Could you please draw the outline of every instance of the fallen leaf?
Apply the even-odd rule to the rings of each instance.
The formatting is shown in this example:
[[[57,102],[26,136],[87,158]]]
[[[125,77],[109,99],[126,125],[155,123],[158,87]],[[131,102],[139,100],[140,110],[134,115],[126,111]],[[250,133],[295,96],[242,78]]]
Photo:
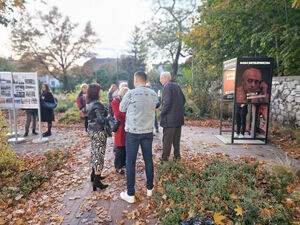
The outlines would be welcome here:
[[[74,197],[70,197],[69,200],[73,200],[80,199],[82,197],[80,196],[72,196]]]
[[[19,225],[23,224],[23,220],[21,219],[20,219],[16,221],[16,224]]]
[[[4,218],[0,217],[0,225],[4,225],[6,222]]]
[[[223,225],[225,224],[221,221],[223,220],[227,217],[224,216],[220,213],[215,213],[213,216],[215,223],[219,225]]]
[[[243,211],[241,207],[238,205],[235,206],[238,207],[233,210],[236,211],[236,215],[238,216],[241,215],[242,216]]]
[[[23,194],[19,194],[15,199],[17,201],[19,201],[23,196]]]
[[[194,217],[194,212],[191,208],[188,214],[189,219],[190,217]]]
[[[237,194],[236,196],[234,193],[230,195],[230,198],[234,200],[237,200],[238,196],[237,198]]]
[[[56,222],[57,220],[60,225],[63,221],[64,219],[64,216],[60,216],[56,218]]]

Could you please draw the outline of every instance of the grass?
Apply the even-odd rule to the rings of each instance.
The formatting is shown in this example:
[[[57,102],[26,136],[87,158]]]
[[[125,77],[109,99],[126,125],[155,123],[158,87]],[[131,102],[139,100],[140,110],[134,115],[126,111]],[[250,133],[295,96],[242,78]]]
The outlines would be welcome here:
[[[296,210],[297,198],[295,198],[293,188],[295,176],[278,176],[278,174],[273,174],[264,169],[256,162],[245,161],[239,162],[235,162],[228,160],[216,159],[208,163],[205,168],[200,170],[198,166],[195,166],[191,163],[178,163],[172,162],[164,164],[157,172],[157,180],[158,188],[154,195],[155,200],[160,208],[160,216],[162,224],[166,225],[177,224],[188,217],[198,216],[201,218],[213,218],[218,213],[226,217],[222,222],[229,224],[260,224],[291,224],[296,215]],[[242,210],[242,214],[238,216],[236,212],[238,205]]]

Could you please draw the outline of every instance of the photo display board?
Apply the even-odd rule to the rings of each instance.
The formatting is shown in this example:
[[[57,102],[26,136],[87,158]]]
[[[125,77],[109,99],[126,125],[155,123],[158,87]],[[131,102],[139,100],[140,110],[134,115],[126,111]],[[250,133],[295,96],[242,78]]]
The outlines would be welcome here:
[[[0,72],[0,108],[13,108],[13,96],[15,103],[15,108],[20,109],[37,109],[39,106],[38,102],[39,100],[39,93],[38,86],[37,73],[20,73]]]
[[[272,80],[272,75],[273,59],[269,58],[238,58],[237,64],[236,75],[236,82],[235,103],[269,103],[270,99],[271,86]]]
[[[226,100],[233,100],[234,96],[235,85],[236,69],[237,64],[237,60],[236,58],[224,62],[223,65],[223,99]]]

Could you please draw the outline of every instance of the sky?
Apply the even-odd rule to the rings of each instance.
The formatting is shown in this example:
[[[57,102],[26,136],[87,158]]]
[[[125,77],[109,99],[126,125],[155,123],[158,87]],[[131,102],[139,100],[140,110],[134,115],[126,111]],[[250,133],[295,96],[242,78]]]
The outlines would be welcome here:
[[[44,4],[39,0],[28,0],[26,5],[26,10],[31,13],[35,13],[40,10],[40,11],[47,12],[53,6],[57,6],[62,14],[70,17],[71,21],[79,23],[81,28],[83,29],[86,22],[91,21],[92,26],[100,38],[100,42],[96,47],[95,52],[98,54],[97,57],[115,57],[119,54],[126,54],[126,50],[128,49],[128,42],[130,39],[130,35],[135,25],[141,25],[142,22],[150,19],[153,15],[151,7],[151,0],[44,0],[48,5]],[[14,55],[10,48],[10,43],[9,39],[10,35],[10,29],[0,25],[0,56],[10,57]]]

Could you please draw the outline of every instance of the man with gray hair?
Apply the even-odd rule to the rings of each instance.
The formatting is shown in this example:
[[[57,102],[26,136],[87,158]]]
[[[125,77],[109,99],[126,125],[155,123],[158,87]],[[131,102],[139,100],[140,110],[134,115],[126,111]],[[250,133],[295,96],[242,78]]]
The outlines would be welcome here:
[[[163,86],[162,100],[161,119],[160,124],[163,128],[163,151],[162,160],[167,161],[170,155],[172,144],[174,148],[174,159],[180,159],[180,147],[181,127],[184,123],[184,110],[185,98],[183,93],[179,85],[175,82],[171,80],[171,74],[168,72],[163,72],[160,76],[160,81]]]

